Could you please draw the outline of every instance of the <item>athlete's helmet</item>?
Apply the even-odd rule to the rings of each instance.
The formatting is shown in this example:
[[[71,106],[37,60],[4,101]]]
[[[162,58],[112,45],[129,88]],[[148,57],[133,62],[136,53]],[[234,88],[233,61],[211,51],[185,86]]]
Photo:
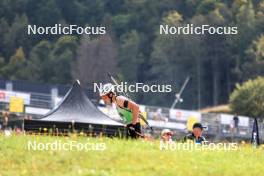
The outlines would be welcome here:
[[[103,96],[108,94],[109,93],[113,92],[114,94],[114,86],[110,83],[106,83],[108,84],[103,85],[101,89],[100,90],[100,96]]]

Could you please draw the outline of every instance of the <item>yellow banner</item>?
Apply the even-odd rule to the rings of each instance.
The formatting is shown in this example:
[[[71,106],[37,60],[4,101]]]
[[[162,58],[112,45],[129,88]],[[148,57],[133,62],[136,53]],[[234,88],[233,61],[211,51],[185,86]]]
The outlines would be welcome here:
[[[24,99],[22,98],[16,97],[12,96],[14,97],[10,97],[10,101],[9,110],[11,112],[23,113],[24,111]]]
[[[187,121],[187,122],[186,126],[187,124],[187,129],[188,131],[192,131],[192,128],[194,124],[198,122],[198,119],[195,117],[194,116],[190,116]]]

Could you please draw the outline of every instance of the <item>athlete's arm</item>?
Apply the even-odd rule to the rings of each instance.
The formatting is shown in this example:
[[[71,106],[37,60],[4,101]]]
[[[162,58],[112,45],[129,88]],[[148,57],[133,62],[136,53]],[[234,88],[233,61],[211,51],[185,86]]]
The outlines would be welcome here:
[[[133,118],[132,120],[132,124],[136,124],[138,122],[139,110],[139,106],[134,102],[125,98],[126,97],[119,96],[117,97],[116,98],[116,102],[118,106],[122,108],[126,108],[130,110],[131,110]]]

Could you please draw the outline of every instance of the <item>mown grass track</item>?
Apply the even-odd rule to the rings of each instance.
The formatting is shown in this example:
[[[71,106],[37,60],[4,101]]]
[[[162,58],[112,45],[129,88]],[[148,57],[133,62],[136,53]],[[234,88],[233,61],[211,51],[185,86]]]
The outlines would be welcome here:
[[[180,150],[170,151],[160,150],[159,141],[150,141],[101,138],[92,138],[72,136],[71,137],[37,136],[23,135],[6,137],[2,135],[0,137],[0,176],[17,176],[24,175],[29,176],[34,175],[38,176],[47,175],[66,176],[64,175],[111,176],[138,176],[142,175],[149,176],[160,176],[191,175],[200,176],[209,175],[217,176],[230,175],[234,176],[263,175],[264,171],[264,151],[262,147],[255,149],[248,145],[239,147],[239,150],[233,151],[212,151],[208,150],[204,151],[186,151]],[[28,142],[34,142],[39,143],[51,143],[55,141],[59,141],[63,144],[73,141],[77,143],[96,145],[103,142],[107,150],[101,151],[81,151],[73,150],[69,151],[61,150],[36,151],[28,149]]]

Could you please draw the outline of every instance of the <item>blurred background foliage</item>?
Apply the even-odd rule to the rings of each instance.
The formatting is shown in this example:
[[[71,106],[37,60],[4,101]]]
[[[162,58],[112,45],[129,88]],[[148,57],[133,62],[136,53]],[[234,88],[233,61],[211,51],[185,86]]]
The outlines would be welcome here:
[[[236,84],[264,75],[264,0],[185,0],[181,1],[175,0],[70,0],[0,0],[0,79],[27,80],[48,83],[70,84],[74,79],[78,78],[87,86],[94,82],[109,82],[106,73],[110,72],[119,76],[122,80],[130,83],[141,82],[147,84],[173,84],[173,93],[137,93],[132,95],[137,102],[150,105],[170,106],[174,99],[174,93],[179,90],[186,77],[191,75],[191,80],[183,94],[184,101],[181,105],[182,108],[194,109],[226,103]],[[82,26],[106,26],[107,34],[99,36],[77,35],[27,35],[27,24],[34,24],[40,26],[53,26],[56,22],[64,25],[75,24]],[[159,35],[159,24],[168,24],[181,27],[189,23],[196,25],[209,24],[213,26],[238,26],[238,35]]]

